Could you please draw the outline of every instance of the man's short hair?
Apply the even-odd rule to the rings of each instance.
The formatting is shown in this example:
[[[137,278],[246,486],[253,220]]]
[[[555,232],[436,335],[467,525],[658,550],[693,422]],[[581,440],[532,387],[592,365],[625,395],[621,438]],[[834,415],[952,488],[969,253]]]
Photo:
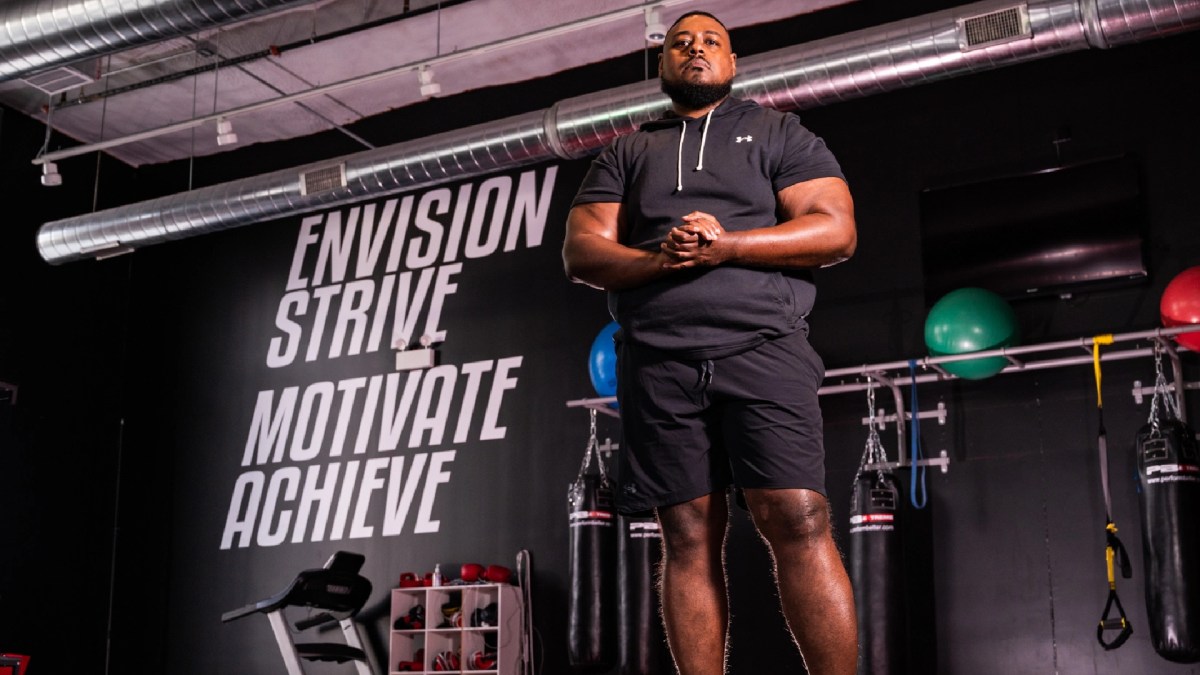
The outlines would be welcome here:
[[[693,10],[685,13],[678,17],[668,28],[667,33],[669,34],[683,19],[693,16],[703,16],[712,19],[722,26],[728,34],[728,29],[719,18],[709,12],[697,10]]]

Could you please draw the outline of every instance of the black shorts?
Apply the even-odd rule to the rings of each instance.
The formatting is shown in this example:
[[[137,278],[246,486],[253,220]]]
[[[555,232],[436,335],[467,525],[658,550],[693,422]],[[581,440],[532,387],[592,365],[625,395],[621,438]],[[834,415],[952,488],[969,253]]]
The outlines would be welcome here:
[[[728,488],[732,484],[740,488],[805,488],[825,494],[822,420],[816,391],[824,377],[824,366],[802,330],[764,343],[748,352],[713,360],[676,360],[655,349],[622,343],[618,357],[618,394],[624,439],[618,456],[616,500],[619,512],[632,513],[684,502]]]

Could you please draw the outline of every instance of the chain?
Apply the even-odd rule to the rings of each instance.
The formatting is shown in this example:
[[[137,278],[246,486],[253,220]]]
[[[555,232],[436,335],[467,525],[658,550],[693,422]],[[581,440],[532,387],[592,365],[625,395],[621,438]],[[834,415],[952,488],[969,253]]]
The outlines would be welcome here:
[[[1152,436],[1160,436],[1160,414],[1159,409],[1161,399],[1167,419],[1179,419],[1179,413],[1175,398],[1171,393],[1164,373],[1162,360],[1163,348],[1160,344],[1156,342],[1154,348],[1156,376],[1149,420]]]
[[[597,447],[597,410],[592,407],[589,411],[590,420],[589,439],[589,447]]]
[[[874,381],[868,385],[868,410],[869,431],[866,446],[866,452],[869,456],[870,463],[881,464],[887,462],[887,455],[878,433],[878,420],[876,416],[877,412],[875,401]],[[882,478],[882,467],[879,472]]]
[[[874,380],[869,380],[868,383],[867,393],[868,409],[868,416],[871,423],[871,428],[874,432],[875,424],[875,418],[876,410],[875,401]]]
[[[868,419],[869,430],[868,436],[860,462],[859,468],[855,475],[851,491],[851,510],[854,511],[855,505],[856,486],[860,476],[868,465],[876,464],[877,479],[882,482],[884,478],[883,464],[887,462],[887,456],[877,431],[877,423],[875,399],[875,380],[868,378],[867,389]]]
[[[604,462],[599,453],[599,446],[597,436],[597,410],[591,407],[589,410],[590,421],[588,442],[584,458],[579,473],[579,477],[582,477],[590,466],[593,456],[595,456],[600,475],[603,481],[607,481],[608,479]]]

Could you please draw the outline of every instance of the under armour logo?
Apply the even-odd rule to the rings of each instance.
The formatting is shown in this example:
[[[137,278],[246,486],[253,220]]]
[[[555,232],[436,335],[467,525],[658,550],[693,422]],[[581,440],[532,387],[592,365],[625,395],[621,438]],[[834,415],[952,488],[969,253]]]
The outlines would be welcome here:
[[[737,136],[735,143],[749,142],[753,140],[753,135],[749,135],[745,136]]]

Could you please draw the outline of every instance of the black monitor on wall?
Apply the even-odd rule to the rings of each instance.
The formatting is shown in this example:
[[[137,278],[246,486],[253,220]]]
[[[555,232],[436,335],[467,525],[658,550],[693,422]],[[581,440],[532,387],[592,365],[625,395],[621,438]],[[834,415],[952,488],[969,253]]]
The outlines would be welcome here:
[[[1144,212],[1139,165],[1132,157],[1120,157],[926,190],[920,194],[923,267],[927,302],[932,303],[951,290],[969,286],[986,288],[1008,299],[1068,294],[1145,280],[1148,274],[1144,250]]]

